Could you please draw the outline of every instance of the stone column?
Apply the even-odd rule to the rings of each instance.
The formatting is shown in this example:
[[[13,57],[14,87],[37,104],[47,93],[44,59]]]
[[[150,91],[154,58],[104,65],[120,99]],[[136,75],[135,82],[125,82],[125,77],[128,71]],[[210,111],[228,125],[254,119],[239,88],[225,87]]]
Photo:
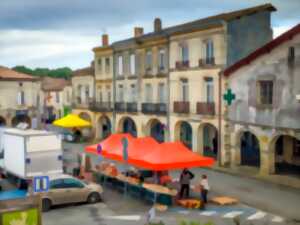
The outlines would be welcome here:
[[[197,142],[198,136],[198,124],[194,123],[191,123],[192,129],[192,151],[194,152],[198,152],[198,147],[197,149],[198,145],[197,147],[198,141]]]
[[[260,170],[259,172],[261,176],[268,176],[270,173],[270,155],[271,155],[268,147],[269,143],[269,141],[268,137],[264,136],[259,138],[258,138],[260,149]]]

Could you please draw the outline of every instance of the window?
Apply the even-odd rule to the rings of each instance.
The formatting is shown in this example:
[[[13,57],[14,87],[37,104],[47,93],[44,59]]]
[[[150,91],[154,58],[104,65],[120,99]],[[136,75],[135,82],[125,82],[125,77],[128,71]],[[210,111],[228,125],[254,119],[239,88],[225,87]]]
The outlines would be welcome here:
[[[66,93],[66,98],[67,102],[70,102],[70,92],[68,90]]]
[[[206,40],[205,43],[205,63],[208,64],[214,64],[214,45],[212,40]]]
[[[90,90],[88,85],[86,85],[85,90],[85,101],[88,102],[90,94]]]
[[[296,138],[292,139],[294,140],[294,146],[293,153],[293,157],[298,158],[300,158],[300,140],[297,140]]]
[[[110,73],[110,58],[108,57],[106,58],[105,59],[105,73]]]
[[[152,51],[150,50],[149,49],[146,53],[146,71],[150,71],[152,68]]]
[[[132,102],[136,102],[137,101],[136,94],[137,96],[136,89],[136,85],[135,84],[131,84],[130,87],[130,99],[128,99]]]
[[[79,181],[75,179],[69,178],[65,178],[67,179],[63,179],[64,187],[67,188],[84,188],[83,182],[82,184],[80,181]]]
[[[59,103],[60,101],[60,93],[59,92],[55,92],[56,98],[56,103]]]
[[[207,77],[206,79],[205,77],[205,81],[206,97],[206,102],[209,103],[213,103],[214,101],[214,89],[213,78],[209,77]]]
[[[123,58],[124,57],[120,56],[118,58],[118,73],[121,77],[123,74]]]
[[[186,44],[181,44],[180,47],[181,61],[184,62],[188,62],[189,60],[189,52],[188,45]]]
[[[81,104],[82,102],[82,86],[80,85],[78,85],[77,90],[77,98],[78,104]]]
[[[102,58],[99,58],[97,62],[98,64],[98,69],[101,75],[102,71]]]
[[[40,96],[41,95],[37,94],[36,105],[39,106],[40,106]]]
[[[145,85],[145,99],[146,103],[151,103],[152,101],[152,94],[153,96],[152,89],[152,85],[148,83],[148,84]]]
[[[273,81],[259,81],[259,98],[260,104],[267,105],[272,105],[273,101]]]
[[[159,71],[163,71],[165,68],[165,51],[164,49],[160,49],[159,51],[159,55],[158,59],[159,63]]]
[[[111,93],[110,86],[106,86],[107,97],[107,101],[110,102],[111,100]]]
[[[50,189],[58,189],[65,188],[63,181],[63,179],[58,179],[50,181]]]
[[[99,101],[100,103],[104,101],[103,100],[102,90],[103,89],[99,88]]]
[[[288,62],[291,62],[289,63],[294,62],[295,58],[295,49],[292,45],[292,47],[289,47],[288,52]]]
[[[131,75],[135,75],[135,54],[131,54],[130,57],[130,73]]]
[[[119,91],[117,92],[119,93],[118,96],[118,102],[124,102],[124,88],[122,84],[121,83],[118,87]]]
[[[187,102],[189,101],[189,97],[188,92],[189,92],[188,85],[188,80],[186,79],[181,79],[181,88],[182,100],[183,102]]]
[[[18,105],[25,105],[25,95],[24,91],[19,91],[18,94],[17,99]]]
[[[165,89],[165,84],[163,83],[159,83],[158,88],[158,99],[159,103],[165,103],[166,101],[166,97],[165,92],[166,94]]]

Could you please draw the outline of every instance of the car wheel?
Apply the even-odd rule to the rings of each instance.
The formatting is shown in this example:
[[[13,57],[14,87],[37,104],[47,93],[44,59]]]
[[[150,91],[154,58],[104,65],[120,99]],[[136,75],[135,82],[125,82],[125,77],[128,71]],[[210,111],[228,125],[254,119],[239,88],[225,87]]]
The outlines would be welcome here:
[[[47,199],[43,199],[42,202],[42,211],[45,212],[49,211],[51,207],[52,203],[51,205],[51,200]]]
[[[87,202],[91,204],[96,203],[101,201],[101,197],[99,193],[91,193],[88,197]]]

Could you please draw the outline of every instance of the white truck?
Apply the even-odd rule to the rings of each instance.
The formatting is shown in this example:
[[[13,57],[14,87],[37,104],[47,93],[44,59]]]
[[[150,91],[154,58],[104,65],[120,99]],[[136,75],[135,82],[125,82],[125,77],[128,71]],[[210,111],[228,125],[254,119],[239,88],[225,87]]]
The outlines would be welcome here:
[[[62,144],[60,135],[55,133],[39,130],[24,130],[12,128],[6,128],[0,132],[0,148],[2,144],[4,156],[0,165],[5,173],[11,174],[19,178],[26,179],[30,179],[36,176],[48,175],[50,174],[63,173]]]

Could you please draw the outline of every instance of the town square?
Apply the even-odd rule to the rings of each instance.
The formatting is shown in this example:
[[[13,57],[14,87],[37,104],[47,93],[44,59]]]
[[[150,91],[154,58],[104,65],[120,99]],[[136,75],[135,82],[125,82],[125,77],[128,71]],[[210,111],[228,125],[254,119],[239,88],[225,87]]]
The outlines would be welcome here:
[[[189,0],[112,0],[108,2],[100,0],[56,0],[49,2],[33,0],[2,0],[0,4],[0,224],[7,225],[130,225],[300,225],[300,0],[279,1]]]

